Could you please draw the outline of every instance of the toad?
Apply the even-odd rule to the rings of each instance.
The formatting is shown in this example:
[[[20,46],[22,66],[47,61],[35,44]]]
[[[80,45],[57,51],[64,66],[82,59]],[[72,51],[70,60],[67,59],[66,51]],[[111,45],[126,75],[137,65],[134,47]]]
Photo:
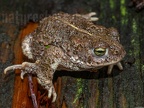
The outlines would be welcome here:
[[[108,70],[107,73],[110,74],[112,70],[114,65],[117,65],[120,70],[124,69],[123,68],[120,62],[125,55],[125,51],[119,40],[119,34],[117,30],[113,27],[109,28],[102,26],[93,24],[92,22],[98,19],[92,15],[97,14],[93,12],[86,15],[75,14],[71,15],[66,13],[59,13],[45,18],[40,21],[37,29],[25,37],[22,43],[23,54],[34,61],[33,63],[29,62],[24,62],[21,64],[10,66],[5,69],[4,72],[6,75],[6,72],[12,69],[21,69],[21,78],[23,79],[24,74],[29,73],[36,74],[38,82],[46,89],[48,90],[48,98],[53,97],[52,102],[55,102],[56,98],[56,93],[52,82],[53,78],[53,75],[56,70],[79,71],[83,71],[87,70],[92,71],[99,69],[105,66],[108,66]]]

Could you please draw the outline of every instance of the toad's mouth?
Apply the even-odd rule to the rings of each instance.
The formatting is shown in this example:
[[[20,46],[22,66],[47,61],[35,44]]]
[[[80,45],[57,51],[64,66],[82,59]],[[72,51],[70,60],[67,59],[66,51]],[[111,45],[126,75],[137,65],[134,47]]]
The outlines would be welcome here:
[[[105,59],[100,59],[99,61],[97,60],[92,61],[94,62],[88,63],[86,64],[89,66],[96,67],[100,67],[104,66],[113,65],[117,64],[119,62],[124,58],[125,54],[121,56],[114,60],[110,60],[108,61]]]
[[[108,63],[98,64],[99,65],[94,64],[96,65],[87,63],[87,66],[92,69],[99,69],[103,67],[108,66],[107,74],[111,74],[112,70],[115,64],[119,69],[119,70],[123,70],[123,67],[120,61],[122,60],[120,59],[121,60],[113,61]]]
[[[99,62],[93,62],[85,64],[89,67],[98,69],[102,67],[108,66],[108,68],[107,73],[110,74],[111,74],[112,70],[114,66],[114,65],[118,66],[119,70],[123,70],[123,67],[120,61],[123,59],[126,53],[124,51],[124,54],[117,59],[109,61],[108,63],[108,61],[106,62],[103,58],[103,63],[102,61],[98,63]]]

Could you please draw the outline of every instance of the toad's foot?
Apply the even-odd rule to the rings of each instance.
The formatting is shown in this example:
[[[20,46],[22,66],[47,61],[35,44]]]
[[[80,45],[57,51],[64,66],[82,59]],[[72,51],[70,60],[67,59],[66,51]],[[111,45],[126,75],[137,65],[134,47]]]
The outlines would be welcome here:
[[[36,75],[39,77],[37,79],[40,85],[41,84],[48,92],[48,98],[54,97],[52,98],[52,102],[55,102],[57,97],[57,95],[55,91],[55,89],[53,85],[52,80],[48,79],[50,80],[44,78],[41,74]]]
[[[97,12],[91,12],[89,13],[81,16],[91,21],[97,21],[98,19],[98,17],[95,17],[96,13]]]
[[[143,1],[143,2],[140,3],[136,5],[136,9],[140,10],[144,8],[144,1],[144,0]]]
[[[123,70],[123,66],[122,66],[121,62],[117,62],[119,63],[113,64],[108,66],[108,69],[107,74],[111,74],[112,70],[115,64],[116,65],[117,65],[120,70]]]
[[[52,102],[55,102],[57,97],[57,95],[55,91],[55,89],[53,85],[53,83],[50,88],[50,86],[46,86],[45,88],[48,92],[48,98],[51,98],[53,95]]]
[[[8,67],[4,70],[4,74],[7,74],[8,71],[17,69],[21,69],[21,76],[20,74],[22,80],[23,78],[23,77],[26,73],[30,73],[35,74],[37,69],[37,66],[35,66],[39,63],[38,59],[35,63],[25,62],[24,62],[21,64],[17,65],[13,65]]]
[[[144,0],[131,0],[131,1],[128,6],[131,7],[135,6],[136,10],[138,11],[143,9],[144,7]]]

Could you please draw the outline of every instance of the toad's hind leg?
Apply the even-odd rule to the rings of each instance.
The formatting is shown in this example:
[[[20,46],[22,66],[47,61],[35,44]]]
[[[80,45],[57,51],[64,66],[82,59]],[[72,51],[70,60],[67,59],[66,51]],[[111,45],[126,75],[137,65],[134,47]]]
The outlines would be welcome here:
[[[62,56],[64,55],[62,50],[60,48],[53,46],[49,45],[48,49],[47,47],[46,49],[43,56],[40,57],[41,61],[40,65],[39,66],[39,71],[37,73],[37,79],[40,85],[41,84],[48,92],[48,96],[49,98],[53,97],[52,100],[52,102],[55,102],[57,96],[55,90],[55,88],[54,88],[52,80],[53,80],[53,75],[61,61]]]
[[[90,21],[96,21],[100,18],[96,17],[95,18],[96,12],[90,12],[90,13],[82,15],[81,16],[86,19]]]
[[[54,87],[53,84],[52,79],[53,81],[53,72],[51,71],[45,71],[45,70],[42,72],[37,73],[37,77],[38,83],[44,87],[48,92],[48,98],[54,97],[52,98],[52,102],[55,102],[57,95]]]
[[[22,64],[10,66],[8,67],[4,70],[4,74],[6,74],[8,71],[16,69],[21,69],[21,79],[23,79],[23,77],[26,73],[35,74],[37,75],[37,77],[39,84],[40,84],[45,87],[45,88],[48,92],[48,97],[51,98],[49,97],[53,96],[52,102],[55,102],[56,98],[56,93],[52,82],[53,78],[53,76],[54,70],[50,68],[52,67],[49,66],[49,64],[41,63],[40,62],[38,59],[35,63],[25,62],[22,63]]]
[[[55,102],[57,96],[52,82],[53,78],[53,75],[54,71],[49,64],[48,62],[48,64],[44,63],[40,63],[40,62],[38,59],[35,63],[25,62],[22,63],[22,64],[10,66],[5,69],[4,72],[6,75],[7,71],[17,69],[21,69],[21,79],[23,79],[23,77],[26,73],[35,74],[37,75],[37,79],[40,85],[41,84],[48,92],[48,98],[51,98],[53,95],[52,102]]]

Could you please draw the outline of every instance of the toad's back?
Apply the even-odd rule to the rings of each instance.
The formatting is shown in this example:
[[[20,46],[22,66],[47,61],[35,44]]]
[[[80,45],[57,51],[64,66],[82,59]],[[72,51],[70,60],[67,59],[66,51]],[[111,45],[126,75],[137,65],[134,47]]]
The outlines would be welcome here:
[[[102,36],[107,35],[106,32],[107,34],[106,28],[102,26],[94,25],[92,22],[85,18],[77,14],[72,15],[64,13],[59,13],[52,16],[48,17],[47,17],[42,20],[39,25],[40,25],[37,30],[34,34],[34,35],[36,34],[38,39],[39,37],[45,39],[49,38],[47,39],[49,40],[48,43],[49,43],[57,41],[62,41],[63,39],[65,40],[71,36],[75,35],[80,36],[82,32],[87,33],[89,32],[93,34],[97,35],[97,34]],[[80,33],[80,35],[77,34]]]
[[[49,45],[54,45],[60,47],[64,43],[73,44],[71,43],[71,39],[72,37],[76,38],[76,37],[81,39],[84,37],[88,38],[86,40],[89,38],[90,40],[95,38],[91,37],[94,34],[99,39],[98,35],[100,38],[104,39],[108,36],[109,32],[105,27],[101,26],[95,25],[90,21],[86,19],[80,15],[76,14],[72,15],[63,13],[57,13],[59,14],[55,14],[52,16],[44,18],[41,22],[40,20],[39,26],[30,36],[34,37],[33,39],[32,37],[32,42],[30,47],[33,48],[32,51],[33,54],[41,55],[42,51],[43,53],[44,48],[48,46]],[[62,48],[65,49],[66,49],[66,46]],[[31,47],[32,46],[34,47]]]
[[[86,19],[76,14],[74,15],[72,15],[61,13],[57,14],[56,14],[52,16],[44,18],[42,21],[40,21],[39,27],[37,29],[32,35],[34,35],[37,37],[35,38],[41,39],[41,43],[42,42],[46,45],[63,41],[69,40],[70,37],[75,35],[80,36],[82,32],[79,31],[81,30],[85,30],[86,32],[86,28],[91,27],[89,26],[94,25]]]

